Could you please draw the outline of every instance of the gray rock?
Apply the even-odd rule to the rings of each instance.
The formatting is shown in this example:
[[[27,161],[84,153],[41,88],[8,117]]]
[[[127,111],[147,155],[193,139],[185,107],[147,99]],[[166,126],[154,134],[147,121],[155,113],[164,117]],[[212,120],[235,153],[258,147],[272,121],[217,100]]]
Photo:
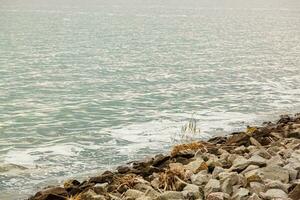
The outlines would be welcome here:
[[[192,161],[186,165],[184,167],[189,170],[193,172],[194,173],[199,173],[197,172],[201,171],[201,166],[206,162],[203,159],[198,157],[198,158],[195,159],[197,160]]]
[[[265,185],[267,189],[280,189],[287,193],[288,193],[288,189],[290,186],[289,184],[285,184],[278,180],[269,180],[265,181],[267,182]]]
[[[252,193],[254,193],[258,194],[262,192],[265,192],[265,185],[261,183],[257,182],[250,182],[249,184],[249,188]]]
[[[153,200],[153,198],[146,196],[142,196],[136,199],[137,200]]]
[[[196,174],[191,176],[191,180],[193,184],[200,186],[204,185],[211,179],[211,175],[209,174],[205,171],[200,171],[200,172]]]
[[[252,170],[258,169],[260,167],[256,165],[249,165],[246,169],[241,172],[242,175],[243,173],[243,175],[248,172]]]
[[[199,186],[193,184],[189,184],[185,186],[183,190],[184,191],[186,191],[192,194],[194,198],[198,198],[202,197],[199,189]]]
[[[268,160],[267,161],[267,165],[270,166],[278,165],[279,166],[283,166],[284,165],[284,161],[282,160],[281,156],[277,155],[275,156],[274,156]]]
[[[235,194],[233,194],[232,199],[233,200],[246,200],[248,197],[249,193],[250,193],[248,189],[244,188],[239,188]]]
[[[231,170],[235,171],[236,170],[242,170],[244,169],[250,164],[249,161],[242,156],[238,156],[234,159],[233,164],[231,168]]]
[[[253,155],[249,160],[248,158],[249,165],[265,166],[266,164],[266,162],[267,160],[259,155],[255,155],[257,154]]]
[[[283,182],[284,183],[288,183],[289,181],[289,172],[285,169],[279,166],[268,166],[264,168],[261,168],[260,170],[262,173],[264,178],[274,180],[279,180]]]
[[[157,200],[184,200],[184,196],[182,192],[174,191],[167,191],[163,193],[159,196],[158,196]]]
[[[283,191],[279,189],[268,189],[270,190],[266,190],[268,191],[264,193],[260,193],[260,194],[264,199],[271,200],[276,198],[283,199],[287,199],[288,197],[288,195]]]
[[[263,179],[263,175],[260,169],[256,169],[249,171],[245,173],[245,177],[248,183],[253,182],[262,182]]]
[[[145,193],[144,195],[153,199],[160,195],[160,193],[153,189],[150,185],[143,183],[138,183],[134,186],[134,190],[135,189],[137,190]]]
[[[214,192],[219,192],[221,188],[220,187],[220,181],[216,179],[210,179],[207,184],[206,184],[204,188],[204,192],[205,196],[206,196],[211,193]]]
[[[129,198],[133,198],[134,199],[138,198],[145,195],[144,194],[144,193],[140,191],[133,189],[128,189],[125,193],[125,197]]]
[[[229,200],[230,198],[231,197],[227,194],[222,192],[215,192],[208,194],[208,195],[206,199],[207,200]]]
[[[216,179],[220,173],[225,171],[222,167],[216,166],[213,171],[212,174],[212,178],[215,178]]]
[[[258,195],[254,193],[255,194],[253,194],[246,200],[261,200],[261,199]]]

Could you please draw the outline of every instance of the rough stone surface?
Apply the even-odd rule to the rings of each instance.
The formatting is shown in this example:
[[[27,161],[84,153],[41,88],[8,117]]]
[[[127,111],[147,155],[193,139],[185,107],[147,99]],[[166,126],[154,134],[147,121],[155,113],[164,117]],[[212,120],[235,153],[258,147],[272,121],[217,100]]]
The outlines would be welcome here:
[[[161,200],[184,200],[184,197],[182,193],[181,192],[173,191],[167,191],[163,193],[156,199]]]
[[[279,189],[270,189],[268,190],[267,191],[267,192],[259,194],[265,199],[270,200],[277,198],[285,199],[288,198],[288,195],[283,191]]]
[[[214,193],[210,193],[207,197],[206,200],[229,200],[230,198],[230,196],[228,194],[220,192],[212,192]]]
[[[205,196],[206,196],[210,193],[215,192],[219,192],[220,190],[220,181],[216,179],[210,179],[208,183],[206,185],[204,189]]]

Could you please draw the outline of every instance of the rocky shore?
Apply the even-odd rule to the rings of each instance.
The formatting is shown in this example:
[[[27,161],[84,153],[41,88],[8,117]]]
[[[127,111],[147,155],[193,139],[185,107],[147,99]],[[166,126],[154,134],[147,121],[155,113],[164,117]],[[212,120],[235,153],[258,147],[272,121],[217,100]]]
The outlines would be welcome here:
[[[259,127],[249,127],[243,132],[237,132],[224,137],[216,137],[206,141],[197,141],[189,144],[175,145],[169,155],[158,155],[148,160],[128,163],[127,165],[118,167],[115,171],[106,171],[102,174],[81,182],[74,180],[67,180],[63,186],[50,187],[38,192],[28,200],[120,200],[200,200],[204,199],[213,200],[236,200],[283,199],[300,200],[300,113],[293,116],[283,115],[277,123],[268,122]]]

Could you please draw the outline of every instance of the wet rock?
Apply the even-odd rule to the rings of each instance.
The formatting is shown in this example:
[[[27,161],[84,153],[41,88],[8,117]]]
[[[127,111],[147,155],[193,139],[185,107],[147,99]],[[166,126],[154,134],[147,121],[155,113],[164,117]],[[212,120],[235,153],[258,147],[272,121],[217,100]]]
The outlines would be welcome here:
[[[127,198],[129,198],[136,199],[142,196],[144,196],[144,193],[140,191],[133,189],[129,189],[125,192],[124,196]]]
[[[211,193],[214,192],[219,192],[221,188],[220,187],[220,181],[216,179],[210,179],[207,184],[206,184],[204,188],[204,192],[205,196],[206,196]]]
[[[111,183],[114,175],[112,172],[108,171],[105,172],[101,175],[100,176],[92,177],[90,178],[89,182],[94,183],[103,183],[108,182],[106,183]]]
[[[202,171],[196,174],[191,176],[191,180],[193,184],[200,186],[204,185],[211,179],[211,175],[209,174],[205,171]]]
[[[66,180],[63,185],[65,186],[63,187],[67,190],[71,189],[75,187],[78,187],[80,184],[80,182],[76,180],[72,179],[68,179],[70,180]]]
[[[207,200],[229,200],[230,198],[231,197],[227,194],[222,192],[215,192],[208,194],[208,195],[206,199]]]
[[[185,186],[183,190],[184,191],[186,191],[192,194],[192,196],[196,199],[202,197],[201,192],[200,194],[199,186],[193,184],[189,184]]]
[[[159,196],[158,196],[157,200],[184,200],[184,197],[182,193],[177,191],[167,191],[163,193]]]
[[[252,193],[254,193],[258,194],[262,192],[265,192],[265,185],[261,183],[257,182],[250,182],[249,184],[249,188]]]
[[[249,194],[250,194],[249,190],[245,188],[239,188],[235,193],[234,195],[233,193],[232,200],[245,200],[247,199]]]
[[[288,198],[288,195],[283,191],[279,189],[268,189],[270,190],[266,190],[268,191],[264,193],[260,193],[260,194],[264,199],[271,200],[276,198],[280,199],[284,199]]]
[[[288,196],[290,198],[294,200],[299,200],[300,198],[300,183],[296,185],[291,191]]]
[[[116,168],[118,169],[115,169],[119,172],[118,173],[124,174],[132,170],[131,169],[129,166],[125,165],[126,166],[120,166]]]
[[[167,156],[160,154],[156,156],[155,155],[153,162],[152,166],[153,165],[155,167],[157,167],[161,165],[165,162],[169,160],[170,158],[170,156]]]
[[[67,191],[64,188],[60,187],[53,187],[41,191],[37,193],[32,197],[31,196],[30,200],[65,200],[68,195]]]
[[[98,194],[103,194],[107,192],[106,189],[106,188],[108,185],[108,183],[104,183],[102,184],[98,184],[94,185],[93,190]]]

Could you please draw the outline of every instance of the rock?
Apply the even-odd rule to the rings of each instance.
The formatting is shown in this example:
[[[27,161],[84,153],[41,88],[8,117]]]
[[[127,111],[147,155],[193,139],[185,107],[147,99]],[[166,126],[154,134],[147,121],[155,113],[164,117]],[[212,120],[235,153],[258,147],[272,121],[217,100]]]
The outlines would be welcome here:
[[[129,166],[126,165],[122,166],[117,167],[117,169],[115,169],[119,172],[117,173],[124,174],[128,172],[132,170],[131,169]]]
[[[275,156],[274,156],[268,160],[266,161],[268,162],[266,162],[268,166],[273,166],[275,165],[282,166],[284,165],[284,161],[282,160],[281,156],[277,155]]]
[[[68,179],[70,180],[66,180],[63,185],[65,186],[63,187],[67,190],[74,187],[78,187],[80,184],[80,182],[76,180],[72,179]]]
[[[298,171],[294,169],[287,165],[283,167],[283,168],[287,170],[289,174],[289,181],[293,181],[296,180],[298,175]]]
[[[248,172],[259,168],[259,166],[255,165],[249,165],[246,169],[241,172],[242,175],[243,173],[243,175]]]
[[[238,156],[233,162],[233,164],[231,168],[233,169],[231,170],[237,170],[235,171],[239,170],[242,170],[246,168],[249,164],[248,160],[242,156]]]
[[[257,194],[253,193],[247,200],[261,200],[261,199]]]
[[[30,200],[65,200],[68,195],[67,191],[64,188],[60,187],[53,187],[41,191],[35,194]]]
[[[204,192],[205,196],[206,196],[211,193],[214,192],[219,192],[221,188],[220,187],[220,181],[216,179],[210,179],[207,184],[206,184],[204,188]]]
[[[159,196],[160,194],[160,193],[153,189],[149,184],[142,183],[138,183],[134,186],[134,190],[135,189],[137,190],[145,193],[145,196],[149,197],[153,199]]]
[[[200,186],[204,185],[211,179],[211,175],[209,174],[205,171],[202,171],[196,174],[197,175],[192,175],[191,178],[191,182],[196,185]]]
[[[288,183],[289,181],[289,172],[285,169],[279,166],[268,166],[264,168],[261,168],[260,170],[262,173],[264,178],[274,180],[279,180],[283,182],[284,183]]]
[[[212,174],[212,178],[215,178],[216,179],[220,173],[225,171],[222,167],[216,166],[213,171]]]
[[[300,184],[299,182],[289,194],[288,197],[294,200],[299,200],[300,198]]]
[[[94,183],[104,183],[106,182],[111,183],[114,175],[112,172],[108,171],[104,172],[102,175],[95,177],[91,177],[89,181],[89,182]]]
[[[187,191],[193,194],[193,197],[197,199],[198,198],[202,197],[199,189],[199,186],[193,184],[189,184],[185,186],[183,190],[183,191]]]
[[[246,200],[248,197],[249,193],[250,193],[248,189],[244,188],[239,188],[233,195],[231,199],[234,200]]]
[[[94,185],[93,190],[98,194],[103,194],[107,192],[106,190],[106,186],[108,186],[108,183],[104,183],[102,184],[98,184]]]
[[[144,193],[140,191],[133,189],[128,189],[125,193],[125,197],[129,198],[136,199],[142,196],[144,196]]]
[[[206,162],[207,166],[214,168],[217,166],[221,167],[222,165],[222,163],[220,162],[218,157],[216,156],[210,156],[209,160]]]
[[[298,128],[290,132],[288,132],[287,137],[290,138],[295,138],[300,139],[300,128]]]
[[[94,191],[90,189],[91,190],[89,190],[86,192],[80,194],[80,199],[85,200],[106,200],[106,199],[103,195],[99,195],[94,192]]]
[[[228,179],[225,179],[223,183],[221,185],[221,191],[230,195],[231,195],[231,194],[233,191],[233,184],[231,183],[231,179],[227,178]]]
[[[184,200],[184,198],[183,193],[176,191],[167,191],[163,193],[159,196],[158,196],[157,200]]]
[[[264,166],[266,165],[266,159],[265,159],[258,155],[254,155],[249,159],[248,160],[241,156],[237,157],[233,162],[233,164],[231,168],[232,171],[241,171],[248,167],[249,165],[253,165]]]
[[[240,146],[234,149],[233,152],[233,153],[238,154],[240,154],[241,155],[242,153],[243,155],[246,150],[247,150],[245,146],[243,145],[241,146]]]
[[[288,189],[290,186],[289,184],[285,184],[278,180],[269,180],[265,181],[267,182],[265,185],[267,189],[280,189],[287,193],[288,193]]]
[[[191,170],[194,174],[197,173],[202,170],[207,170],[208,168],[205,162],[202,158],[197,158],[196,160],[192,161],[186,165],[184,167],[189,170]]]
[[[206,199],[207,200],[229,200],[230,198],[231,197],[227,194],[222,192],[215,192],[208,194],[208,195]]]
[[[253,182],[262,182],[263,178],[262,171],[261,173],[260,169],[256,169],[245,173],[245,177],[248,183]]]
[[[252,193],[254,193],[258,194],[265,191],[265,185],[261,183],[257,182],[250,182],[249,184],[249,188]]]
[[[297,151],[293,151],[290,156],[291,157],[287,159],[288,163],[286,166],[290,168],[292,168],[298,171],[300,171],[300,150],[295,150]]]
[[[264,193],[260,193],[260,194],[264,199],[271,200],[276,198],[280,199],[284,199],[288,198],[288,195],[283,191],[279,189],[268,189],[270,190],[266,190],[268,191]]]
[[[137,200],[154,200],[150,197],[144,196],[142,196],[136,199]]]
[[[262,157],[259,155],[255,155],[257,154],[253,155],[249,160],[248,158],[249,165],[265,166],[266,164],[266,159]]]

